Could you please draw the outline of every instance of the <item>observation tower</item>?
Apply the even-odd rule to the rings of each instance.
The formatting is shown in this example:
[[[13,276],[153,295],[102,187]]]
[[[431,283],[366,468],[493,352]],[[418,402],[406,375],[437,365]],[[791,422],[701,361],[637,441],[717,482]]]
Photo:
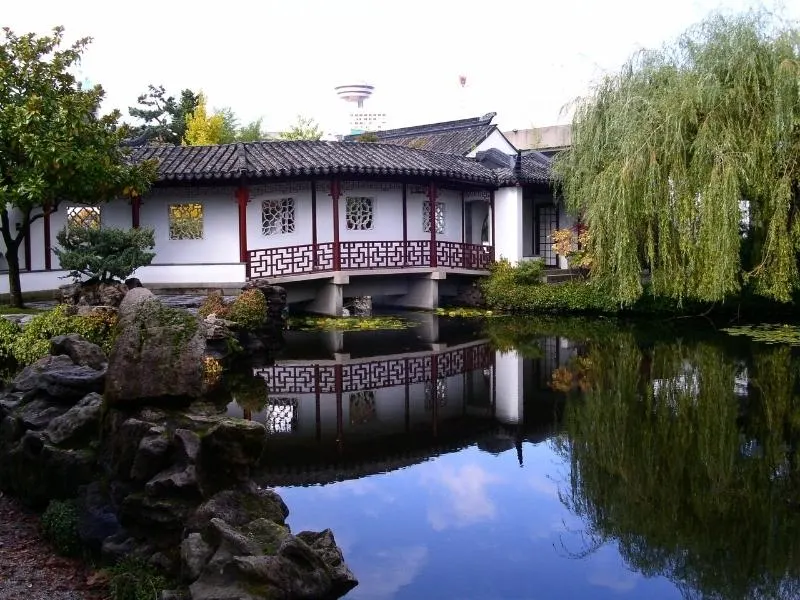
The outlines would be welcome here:
[[[364,108],[364,103],[372,94],[375,86],[362,82],[343,85],[337,86],[334,88],[337,95],[351,106],[349,117],[350,134],[359,134],[368,131],[374,131],[384,129],[386,122],[386,114],[379,112],[371,112]]]

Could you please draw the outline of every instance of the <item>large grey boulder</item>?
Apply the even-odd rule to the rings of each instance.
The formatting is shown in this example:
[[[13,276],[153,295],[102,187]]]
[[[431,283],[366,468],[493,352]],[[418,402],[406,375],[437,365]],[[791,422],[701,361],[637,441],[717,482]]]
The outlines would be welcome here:
[[[103,370],[107,365],[107,357],[101,348],[95,344],[86,340],[77,334],[68,334],[54,337],[50,341],[50,355],[55,356],[64,355],[69,356],[72,361],[75,365],[87,366],[96,370]]]
[[[128,291],[128,292],[122,300],[118,308],[119,315],[121,320],[126,320],[132,317],[136,312],[138,305],[143,302],[155,298],[154,294],[148,289],[141,287],[137,287]]]
[[[266,443],[266,430],[263,424],[239,419],[222,419],[206,431],[201,440],[199,458],[200,475],[203,488],[209,492],[243,484],[249,480],[250,469],[258,463]]]
[[[120,331],[109,359],[105,391],[105,398],[110,405],[123,405],[130,406],[151,403],[163,400],[177,400],[186,401],[200,397],[204,391],[203,374],[203,359],[205,348],[205,333],[196,317],[184,310],[167,307],[151,296],[126,305],[128,296],[146,292],[146,288],[135,288],[128,293],[120,308]]]
[[[103,397],[96,393],[90,393],[63,414],[52,419],[47,426],[46,434],[52,444],[59,445],[69,442],[81,441],[92,434],[99,438],[99,426],[103,403]]]
[[[106,372],[82,365],[76,365],[69,356],[47,356],[26,367],[12,382],[11,391],[30,392],[42,392],[52,399],[66,403],[72,403],[82,398],[89,393],[102,391]]]

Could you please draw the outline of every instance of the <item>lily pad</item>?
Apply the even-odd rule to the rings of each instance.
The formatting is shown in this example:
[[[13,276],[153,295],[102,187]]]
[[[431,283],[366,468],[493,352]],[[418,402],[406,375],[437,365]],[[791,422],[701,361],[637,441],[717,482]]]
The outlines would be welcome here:
[[[782,344],[794,346],[800,346],[800,326],[784,324],[761,324],[757,325],[738,326],[722,329],[730,335],[749,337],[757,342],[772,344]]]
[[[301,317],[290,317],[288,323],[290,329],[305,331],[358,331],[391,330],[405,329],[416,325],[402,318],[385,316],[377,317],[319,317],[303,316]]]
[[[459,307],[461,308],[441,308],[435,309],[434,313],[439,316],[443,317],[460,318],[484,318],[502,316],[502,313],[490,310],[474,308]]]

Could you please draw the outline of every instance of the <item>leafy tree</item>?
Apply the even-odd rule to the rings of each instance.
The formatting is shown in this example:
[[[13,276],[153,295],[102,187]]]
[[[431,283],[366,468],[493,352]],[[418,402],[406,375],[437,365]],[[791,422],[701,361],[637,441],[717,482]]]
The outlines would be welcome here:
[[[245,142],[250,142],[264,140],[268,138],[268,135],[262,130],[262,119],[259,118],[241,127],[238,131],[236,137],[236,141]]]
[[[137,100],[139,106],[128,108],[129,115],[143,122],[139,126],[134,128],[134,134],[148,141],[155,141],[175,144],[179,144],[184,137],[186,125],[186,115],[191,114],[197,106],[198,95],[188,89],[184,89],[181,93],[180,99],[176,100],[173,96],[166,96],[165,87],[149,85],[148,92],[139,96]]]
[[[318,124],[312,118],[308,118],[298,115],[296,120],[289,130],[279,134],[279,139],[284,140],[304,140],[317,141],[321,139],[323,132]]]
[[[104,93],[100,85],[84,90],[70,72],[91,40],[84,38],[63,50],[63,28],[57,26],[49,36],[38,37],[33,34],[18,36],[6,27],[0,49],[0,231],[5,247],[5,255],[8,265],[11,302],[14,306],[22,306],[18,251],[32,224],[46,213],[56,211],[64,199],[85,204],[94,204],[111,199],[124,193],[142,193],[156,175],[153,163],[130,164],[120,143],[127,132],[126,128],[118,128],[119,111],[99,117],[99,109]]]
[[[57,234],[57,240],[61,247],[54,250],[62,268],[70,271],[70,276],[77,281],[85,278],[102,283],[115,280],[123,281],[139,268],[150,264],[156,253],[150,251],[155,247],[154,229],[131,229],[78,227],[64,229]]]
[[[222,130],[220,136],[219,143],[226,144],[238,141],[239,122],[238,118],[230,107],[225,107],[215,111],[215,115],[220,115],[222,118]]]
[[[207,111],[205,94],[200,93],[198,97],[198,104],[192,113],[186,117],[186,131],[183,140],[183,145],[206,145],[219,144],[223,135],[225,123],[224,115],[217,113],[209,115]]]
[[[618,74],[604,78],[589,97],[578,102],[574,119],[572,148],[557,158],[556,167],[570,209],[583,216],[591,234],[592,273],[618,303],[633,303],[642,293],[642,272],[649,269],[655,295],[717,301],[748,286],[760,295],[787,302],[800,283],[797,261],[800,233],[800,31],[779,24],[761,13],[729,18],[714,15],[662,50],[643,51],[632,58]]]

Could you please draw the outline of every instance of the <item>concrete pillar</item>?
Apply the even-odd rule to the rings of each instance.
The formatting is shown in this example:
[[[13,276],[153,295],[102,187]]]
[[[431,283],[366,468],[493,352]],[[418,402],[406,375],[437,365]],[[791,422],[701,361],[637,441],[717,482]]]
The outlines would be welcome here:
[[[523,359],[516,351],[509,352],[497,352],[495,366],[496,388],[496,417],[502,424],[517,424],[523,422]]]
[[[523,192],[522,187],[506,187],[496,190],[494,203],[496,212],[494,223],[497,231],[492,234],[496,259],[506,258],[513,263],[518,262],[523,256]]]
[[[309,312],[329,316],[334,316],[338,317],[342,315],[343,303],[343,285],[333,281],[325,281],[318,290],[315,298],[307,305],[306,310]]]
[[[444,278],[445,273],[435,272],[428,277],[422,278],[409,278],[408,285],[408,292],[391,300],[391,304],[399,307],[432,310],[438,308],[439,304],[439,280]]]

